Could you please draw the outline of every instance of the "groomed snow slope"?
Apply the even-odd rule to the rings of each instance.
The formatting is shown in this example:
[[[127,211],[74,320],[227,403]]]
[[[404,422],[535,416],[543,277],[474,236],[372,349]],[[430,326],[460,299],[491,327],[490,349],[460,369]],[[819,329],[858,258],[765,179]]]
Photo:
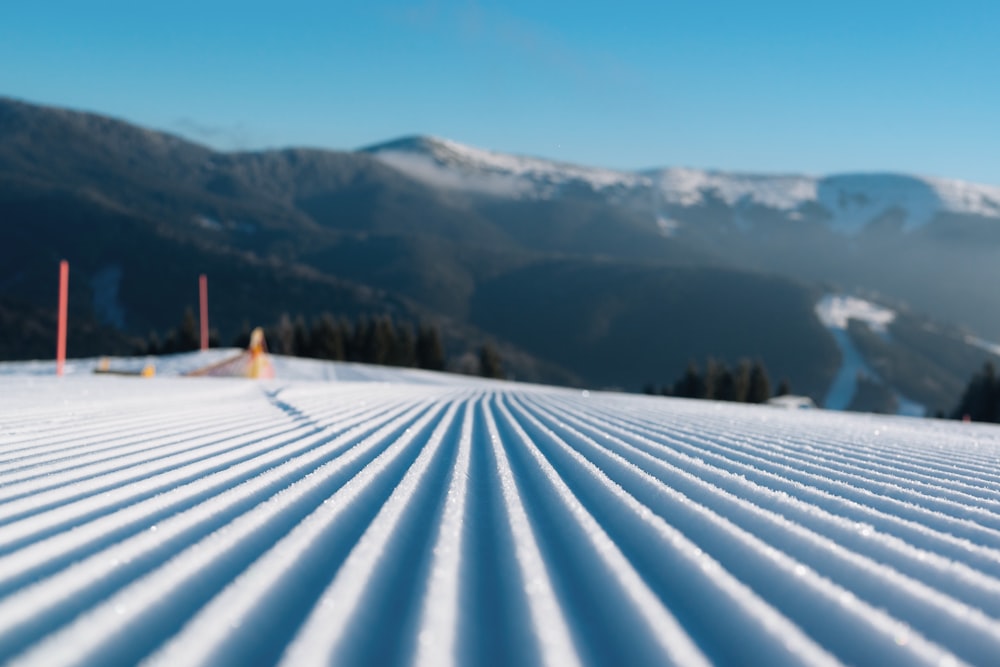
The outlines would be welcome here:
[[[996,665],[1000,644],[1000,429],[986,426],[573,391],[485,381],[419,383],[419,372],[373,382],[99,377],[80,374],[63,378],[8,374],[0,385],[0,662],[37,665],[457,664],[754,665]],[[329,377],[348,375],[349,367],[336,366]]]

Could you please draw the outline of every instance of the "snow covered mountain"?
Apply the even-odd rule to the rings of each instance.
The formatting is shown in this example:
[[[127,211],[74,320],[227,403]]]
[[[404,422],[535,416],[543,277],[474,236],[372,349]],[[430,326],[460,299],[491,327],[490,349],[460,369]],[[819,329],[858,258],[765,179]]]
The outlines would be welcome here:
[[[990,339],[1000,339],[1000,312],[994,287],[1000,247],[1000,186],[901,174],[846,174],[825,176],[746,174],[678,168],[626,172],[578,166],[531,157],[515,156],[473,148],[442,139],[415,136],[364,149],[383,163],[488,218],[521,243],[559,252],[593,253],[632,260],[723,266],[774,273],[801,281],[829,284],[841,290],[873,290],[941,319],[963,325]]]
[[[430,137],[409,137],[365,149],[386,163],[430,185],[489,195],[519,198],[550,199],[580,187],[619,198],[627,197],[655,208],[658,204],[685,208],[700,207],[716,202],[740,211],[761,207],[785,214],[791,219],[822,218],[831,229],[844,234],[857,234],[870,224],[891,216],[897,217],[906,231],[922,227],[941,214],[987,217],[1000,222],[1000,187],[936,178],[895,174],[848,174],[825,176],[743,174],[680,168],[657,169],[631,172],[580,166],[532,157],[511,155],[467,146],[450,140]]]

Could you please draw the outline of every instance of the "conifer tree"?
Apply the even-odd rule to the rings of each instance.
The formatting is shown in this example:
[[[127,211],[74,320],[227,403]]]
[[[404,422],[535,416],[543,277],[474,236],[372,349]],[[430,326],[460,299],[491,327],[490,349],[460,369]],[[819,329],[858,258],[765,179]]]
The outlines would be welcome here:
[[[368,322],[363,331],[364,337],[361,342],[362,356],[364,362],[374,364],[380,363],[379,356],[384,350],[384,348],[380,349],[379,338],[379,328],[378,319]]]
[[[414,367],[416,364],[416,338],[411,325],[407,323],[401,323],[395,327],[394,344],[391,363],[394,365],[404,367]]]
[[[395,332],[391,319],[387,315],[375,319],[370,330],[368,347],[371,364],[387,365],[390,361],[391,356],[395,347]]]
[[[753,403],[758,404],[767,402],[771,395],[770,382],[766,370],[760,361],[755,361],[750,371],[748,385],[745,400],[749,403]]]
[[[176,351],[182,352],[198,350],[200,347],[200,335],[198,326],[192,309],[189,306],[185,311],[176,338]]]
[[[689,363],[682,378],[675,383],[673,393],[675,396],[688,398],[705,398],[705,382],[701,375],[696,363],[692,359]]]
[[[735,387],[733,400],[740,402],[748,402],[748,396],[752,367],[749,361],[741,358],[733,375]]]
[[[718,367],[717,378],[714,384],[715,390],[714,399],[724,401],[738,401],[736,381],[735,377],[727,366],[720,364]]]
[[[314,322],[310,335],[312,350],[315,356],[321,359],[332,360],[341,360],[345,359],[343,335],[339,325],[330,314],[326,313]]]
[[[445,364],[445,355],[440,333],[437,327],[431,324],[421,324],[418,331],[417,342],[417,363],[420,368],[431,370],[444,370]]]
[[[954,416],[961,419],[967,416],[973,421],[1000,423],[1000,379],[992,362],[987,360],[981,371],[974,375],[964,392],[958,407],[954,412]]]
[[[723,368],[714,359],[709,358],[706,365],[706,369],[704,377],[704,389],[703,398],[711,400],[718,399],[719,393],[719,386]]]
[[[369,352],[368,347],[369,331],[371,325],[367,317],[363,316],[355,322],[350,340],[351,340],[350,348],[351,352],[348,360],[359,362],[367,362],[371,361],[366,356]]]
[[[482,345],[479,352],[479,364],[480,376],[488,378],[496,378],[501,379],[505,377],[503,369],[500,355],[492,343],[488,342]]]
[[[340,333],[343,346],[343,360],[351,361],[356,359],[359,353],[354,349],[355,339],[355,333],[356,325],[343,316],[337,319],[337,327]]]
[[[292,342],[293,348],[292,355],[303,357],[314,357],[315,355],[311,338],[303,316],[300,313],[295,319],[292,328]]]
[[[270,343],[272,340],[276,348],[276,352],[287,355],[295,355],[295,339],[294,326],[288,314],[283,312],[272,334],[270,331],[265,337]]]

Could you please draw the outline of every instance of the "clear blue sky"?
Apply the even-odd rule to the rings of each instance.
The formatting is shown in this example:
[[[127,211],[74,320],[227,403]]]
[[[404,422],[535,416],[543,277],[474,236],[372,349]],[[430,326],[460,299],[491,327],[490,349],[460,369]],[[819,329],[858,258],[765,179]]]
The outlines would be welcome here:
[[[432,134],[487,148],[619,168],[682,166],[776,172],[906,171],[1000,184],[1000,3],[993,0],[839,0],[835,2],[720,0],[581,1],[481,0],[220,2],[68,1],[7,2],[0,16],[0,95],[96,111],[175,133],[224,149],[303,145],[350,149],[408,134]]]

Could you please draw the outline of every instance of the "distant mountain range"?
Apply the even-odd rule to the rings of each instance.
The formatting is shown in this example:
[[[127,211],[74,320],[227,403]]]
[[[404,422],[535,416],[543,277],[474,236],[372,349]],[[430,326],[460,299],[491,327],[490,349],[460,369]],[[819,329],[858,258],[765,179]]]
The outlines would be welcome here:
[[[614,245],[603,245],[612,254],[673,260],[680,256],[696,262],[772,272],[811,282],[832,282],[849,289],[875,290],[917,309],[975,329],[992,338],[1000,338],[1000,304],[996,292],[997,265],[1000,260],[1000,187],[900,174],[849,174],[826,176],[738,174],[687,169],[660,169],[631,172],[602,170],[489,152],[440,139],[407,138],[366,149],[379,159],[429,186],[480,203],[476,209],[512,208],[521,212],[519,226],[537,235],[566,233],[547,224],[545,232],[526,211],[560,212],[579,206],[601,218],[605,238],[615,229]],[[547,245],[565,247],[566,239],[556,235]]]
[[[960,181],[892,174],[845,174],[819,178],[800,175],[743,174],[676,168],[626,172],[584,167],[535,158],[508,155],[470,147],[444,139],[413,136],[370,147],[365,151],[406,173],[435,187],[516,199],[554,199],[581,188],[633,206],[655,216],[704,206],[713,200],[733,209],[735,221],[745,228],[754,225],[753,208],[763,208],[783,213],[792,220],[821,222],[834,231],[851,235],[861,233],[868,225],[892,214],[905,232],[933,223],[942,214],[1000,219],[1000,186],[977,185]],[[669,235],[677,221],[658,219],[661,230]]]
[[[865,337],[865,328],[850,328],[874,368],[882,358],[879,382],[931,409],[952,407],[965,380],[989,352],[967,340],[1000,340],[1000,298],[995,287],[1000,254],[1000,187],[900,175],[766,176],[673,169],[622,172],[494,153],[435,138],[406,138],[353,152],[299,149],[227,154],[105,117],[0,98],[0,297],[8,314],[20,302],[28,313],[52,307],[57,259],[71,259],[73,309],[119,333],[141,335],[175,325],[184,307],[196,303],[195,275],[210,274],[213,322],[227,341],[246,322],[270,322],[283,312],[311,316],[327,311],[348,315],[389,313],[402,319],[440,321],[454,354],[492,338],[500,342],[509,368],[518,378],[631,389],[676,378],[689,360],[761,358],[776,380],[786,376],[797,390],[823,401],[841,367],[843,351],[814,308],[827,293],[863,293],[900,314],[877,344]],[[909,361],[930,372],[887,372]]]

